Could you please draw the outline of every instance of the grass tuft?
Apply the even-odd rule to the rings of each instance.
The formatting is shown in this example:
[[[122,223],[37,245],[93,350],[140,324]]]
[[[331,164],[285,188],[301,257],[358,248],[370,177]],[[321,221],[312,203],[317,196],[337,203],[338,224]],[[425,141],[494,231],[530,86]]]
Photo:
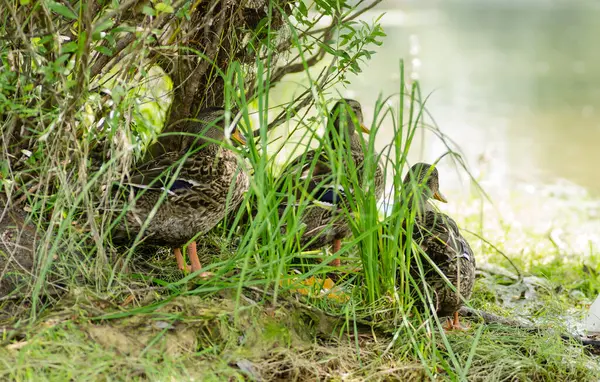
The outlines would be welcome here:
[[[346,82],[345,74],[360,71],[359,62],[371,54],[366,48],[383,35],[379,25],[356,25],[348,23],[320,76],[310,70],[307,45],[324,43],[291,27],[290,45],[298,51],[306,88],[297,99],[309,99],[313,108],[287,109],[283,129],[268,130],[274,111],[281,111],[273,95],[269,48],[274,43],[270,23],[249,39],[247,49],[266,54],[267,60],[252,63],[256,87],[251,97],[243,92],[248,63],[233,62],[225,73],[201,52],[184,48],[185,53],[210,64],[210,83],[222,83],[227,119],[240,112],[247,137],[257,130],[257,138],[239,151],[252,178],[244,203],[211,232],[198,239],[198,251],[205,268],[216,276],[206,280],[180,273],[169,250],[144,245],[142,236],[128,248],[110,244],[111,230],[123,213],[110,192],[141,159],[163,125],[177,89],[155,62],[169,58],[169,47],[152,50],[146,44],[155,37],[140,32],[122,62],[114,59],[99,78],[88,79],[87,58],[91,48],[106,56],[108,47],[95,41],[68,46],[53,38],[18,37],[20,44],[0,39],[0,83],[11,97],[0,94],[3,157],[0,163],[0,378],[10,380],[189,380],[430,380],[595,380],[600,374],[594,358],[580,345],[563,341],[560,335],[600,291],[596,248],[590,240],[585,260],[563,261],[568,250],[546,239],[546,232],[527,232],[502,219],[492,222],[492,208],[480,199],[457,202],[457,221],[486,240],[466,234],[476,251],[479,275],[470,305],[505,317],[524,316],[542,326],[539,332],[473,322],[467,333],[444,333],[440,320],[431,309],[434,296],[422,286],[425,257],[411,240],[415,217],[401,184],[416,134],[432,129],[449,150],[439,158],[463,169],[465,164],[433,121],[428,120],[418,83],[408,84],[401,62],[398,95],[376,100],[369,136],[362,141],[367,160],[362,168],[354,168],[347,151],[333,149],[328,137],[321,134],[327,127],[333,85]],[[313,194],[298,191],[307,183],[298,175],[282,176],[282,165],[295,157],[306,158],[307,148],[317,148],[329,158],[333,176],[327,180],[349,190],[347,203],[341,207],[341,216],[351,222],[352,235],[335,255],[301,245],[305,228],[299,218],[309,210]],[[91,22],[75,7],[52,2],[55,21],[81,17],[78,28]],[[378,163],[386,169],[384,201],[375,198],[373,177]],[[580,218],[571,206],[557,208],[568,227]],[[39,16],[26,2],[8,7],[11,14]],[[374,137],[385,133],[391,140],[381,152],[375,149]],[[5,23],[0,35],[20,36]],[[328,265],[334,257],[343,260],[340,269]],[[175,16],[184,18],[186,9],[173,10]],[[309,17],[300,10],[295,20]],[[346,137],[335,136],[338,147]],[[316,161],[309,163],[309,172],[315,170]],[[327,2],[315,2],[314,8],[325,6]],[[166,15],[170,5],[161,3]],[[113,38],[126,31],[113,31]],[[182,32],[177,26],[173,39]],[[148,6],[145,13],[158,11]]]

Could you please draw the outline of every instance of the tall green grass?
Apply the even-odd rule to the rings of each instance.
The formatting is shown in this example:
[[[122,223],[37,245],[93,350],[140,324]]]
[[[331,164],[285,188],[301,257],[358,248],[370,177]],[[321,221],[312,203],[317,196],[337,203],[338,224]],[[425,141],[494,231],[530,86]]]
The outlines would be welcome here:
[[[134,162],[140,160],[143,142],[138,140],[132,152],[130,142],[136,142],[118,117],[106,120],[104,128],[92,136],[82,135],[65,146],[69,133],[66,125],[64,134],[48,135],[54,140],[37,147],[41,154],[50,149],[50,155],[35,162],[35,172],[49,177],[36,180],[46,186],[31,195],[30,203],[41,227],[48,227],[39,250],[35,282],[32,287],[32,319],[38,316],[47,281],[57,282],[70,291],[85,285],[102,296],[126,292],[132,280],[138,285],[159,285],[170,291],[170,295],[209,294],[232,289],[239,304],[248,286],[264,289],[266,299],[272,303],[288,298],[301,282],[314,277],[322,280],[338,270],[316,260],[323,254],[303,251],[297,240],[303,229],[299,220],[315,195],[297,192],[299,184],[307,180],[280,176],[274,172],[277,153],[268,153],[268,145],[274,134],[267,132],[269,103],[269,78],[258,77],[259,88],[254,99],[250,100],[236,90],[243,76],[240,67],[233,65],[228,73],[220,73],[226,80],[226,108],[236,104],[229,117],[240,111],[247,136],[251,136],[250,121],[258,119],[259,136],[257,140],[250,140],[245,151],[238,149],[252,175],[251,187],[241,208],[225,220],[213,233],[236,245],[207,254],[206,270],[216,272],[216,278],[206,281],[194,281],[197,286],[189,290],[185,283],[192,280],[191,276],[173,280],[163,275],[147,278],[142,272],[126,273],[128,265],[146,261],[137,252],[142,235],[127,249],[110,246],[110,230],[122,216],[107,190],[114,181],[119,182]],[[364,137],[365,167],[356,170],[346,151],[332,149],[330,141],[315,134],[317,126],[326,127],[332,97],[317,93],[314,102],[318,112],[316,118],[299,122],[305,126],[296,151],[316,146],[330,157],[334,182],[349,190],[344,215],[350,221],[354,234],[336,255],[344,260],[344,268],[351,272],[338,280],[338,288],[349,296],[348,301],[340,303],[326,299],[307,299],[306,303],[332,314],[346,315],[348,331],[354,328],[353,320],[366,317],[395,323],[403,335],[408,335],[416,357],[432,371],[444,357],[433,340],[423,334],[435,332],[430,313],[425,313],[426,326],[419,325],[413,316],[415,281],[410,274],[413,250],[410,240],[410,226],[405,233],[401,224],[415,220],[406,203],[402,203],[401,176],[407,167],[406,159],[416,132],[422,120],[422,104],[417,98],[417,83],[408,88],[402,76],[396,108],[386,110],[387,99],[377,101],[370,137]],[[393,184],[384,187],[393,191],[385,197],[391,209],[384,216],[374,195],[373,175],[378,164],[393,174]],[[95,171],[90,171],[90,142],[109,141],[110,153]],[[112,115],[122,116],[136,110],[136,99],[113,91]],[[375,152],[374,138],[381,131],[385,119],[392,122],[393,138],[385,153]],[[455,370],[462,370],[448,342],[444,340]],[[78,166],[62,165],[74,149]],[[246,224],[241,224],[249,209],[255,209],[255,213]],[[429,307],[431,296],[420,296],[421,304]],[[250,115],[251,101],[259,118]],[[48,277],[51,272],[58,272],[58,281]],[[174,267],[174,261],[164,261],[167,267]],[[281,214],[280,205],[289,206]],[[58,109],[55,119],[61,119]]]
[[[400,84],[396,95],[375,100],[370,137],[364,136],[365,166],[357,170],[343,150],[333,150],[327,137],[319,133],[327,126],[329,108],[340,95],[331,91],[333,84],[345,81],[344,74],[360,68],[360,62],[372,53],[365,49],[383,33],[374,25],[348,24],[339,37],[348,43],[327,48],[332,59],[317,71],[310,69],[307,45],[324,43],[292,31],[291,43],[303,65],[304,86],[296,94],[310,97],[312,114],[308,116],[308,108],[286,115],[292,138],[278,130],[267,131],[273,110],[283,109],[271,98],[273,56],[277,55],[265,48],[275,46],[268,21],[262,30],[265,42],[255,35],[247,47],[267,54],[267,60],[254,62],[257,89],[249,99],[244,92],[248,68],[234,61],[224,74],[212,63],[214,76],[224,81],[226,120],[242,112],[240,126],[250,138],[256,128],[260,133],[243,148],[235,148],[252,177],[250,189],[242,205],[206,236],[197,238],[205,270],[214,272],[216,276],[205,281],[180,273],[170,252],[144,247],[141,235],[128,247],[114,247],[110,242],[111,229],[123,216],[109,186],[122,181],[135,164],[139,162],[164,119],[172,94],[148,95],[157,82],[170,91],[169,81],[145,59],[144,34],[128,55],[127,65],[117,65],[102,79],[87,79],[84,66],[80,71],[65,72],[63,66],[35,61],[43,46],[35,42],[18,53],[24,73],[18,83],[12,66],[14,50],[0,40],[1,83],[10,85],[13,98],[0,97],[3,133],[8,133],[16,120],[28,120],[29,145],[15,158],[6,140],[2,141],[1,191],[15,199],[22,198],[40,234],[36,243],[36,266],[30,276],[29,291],[23,297],[25,312],[9,320],[31,340],[32,358],[5,364],[7,375],[29,377],[38,367],[51,370],[49,375],[71,378],[77,374],[77,367],[55,368],[54,359],[66,362],[85,352],[100,371],[119,378],[118,354],[87,343],[83,332],[70,321],[41,331],[35,326],[58,310],[62,318],[79,314],[84,320],[103,323],[131,319],[141,328],[149,319],[173,322],[203,321],[197,316],[187,317],[194,309],[165,314],[160,310],[184,297],[209,307],[206,322],[215,326],[212,314],[221,299],[232,300],[233,323],[218,321],[222,327],[248,328],[247,314],[263,307],[288,306],[300,316],[308,312],[330,319],[339,326],[315,325],[332,332],[326,340],[350,353],[346,356],[365,370],[418,363],[429,377],[465,380],[473,369],[490,370],[485,360],[498,360],[498,354],[505,354],[531,372],[540,365],[515,354],[522,334],[494,334],[480,326],[458,339],[447,336],[432,309],[433,298],[423,286],[423,264],[428,260],[411,240],[416,212],[408,204],[402,182],[416,133],[432,128],[445,143],[444,134],[431,124],[417,83],[408,83],[400,62]],[[342,259],[342,269],[331,267],[325,251],[307,251],[298,244],[303,231],[299,218],[311,204],[314,194],[299,192],[306,180],[280,175],[283,151],[301,155],[315,146],[331,160],[333,182],[347,189],[348,202],[341,207],[354,232],[335,256]],[[149,351],[153,341],[134,363],[151,376],[185,376],[185,364]],[[219,367],[229,367],[220,356],[227,348],[236,350],[237,332],[225,330],[223,338],[200,336],[207,349],[198,350],[192,359],[219,360]],[[384,201],[374,198],[372,177],[378,164],[387,172]],[[330,277],[336,278],[336,294],[346,298],[338,299],[319,296],[320,282]],[[154,293],[153,298],[130,308],[117,305],[128,295],[144,292]],[[566,372],[555,363],[564,347],[557,345],[540,356],[543,362],[550,360],[558,374]],[[370,334],[377,346],[365,345],[360,335],[366,324],[378,329]],[[382,152],[376,151],[374,138],[385,132],[392,139]],[[506,364],[497,374],[498,380],[508,375],[526,378],[528,372],[508,374]],[[509,343],[511,352],[495,353],[496,341]],[[90,306],[89,300],[108,301],[109,308],[101,310]],[[175,364],[174,369],[155,370],[158,363]],[[316,330],[307,324],[299,330],[306,336]],[[76,62],[85,55],[85,46],[78,46]],[[539,340],[529,335],[526,346],[535,347]],[[297,293],[301,287],[317,292],[308,296]],[[5,14],[1,32],[6,35],[9,20]],[[36,69],[46,74],[38,88]],[[15,355],[0,349],[4,360]],[[185,51],[206,60],[202,53]],[[315,335],[308,342],[321,344]],[[58,56],[62,47],[52,46]],[[421,269],[418,277],[410,270]],[[52,351],[61,355],[50,359]],[[73,103],[74,93],[81,102]]]
[[[366,117],[373,120],[370,137],[364,137],[363,147],[367,159],[362,169],[355,169],[347,151],[333,149],[327,137],[315,134],[319,125],[327,128],[328,111],[332,103],[320,105],[321,99],[316,100],[317,117],[307,124],[303,139],[292,143],[301,147],[289,151],[301,152],[300,158],[304,157],[310,147],[317,147],[317,152],[325,153],[333,170],[330,182],[352,191],[347,193],[347,203],[340,206],[354,233],[335,256],[343,260],[344,273],[327,265],[331,258],[322,253],[304,251],[298,244],[303,231],[299,218],[311,204],[314,195],[296,192],[304,187],[311,178],[302,179],[274,173],[276,153],[268,153],[269,142],[281,138],[267,131],[264,106],[268,100],[258,102],[260,134],[256,141],[249,141],[247,160],[253,176],[247,201],[227,228],[239,236],[239,245],[234,257],[240,267],[237,288],[238,298],[242,295],[245,285],[260,285],[272,291],[270,298],[276,301],[278,297],[298,288],[298,283],[314,277],[324,280],[333,273],[339,277],[337,287],[346,293],[349,299],[342,304],[326,299],[308,298],[306,302],[332,314],[338,314],[347,317],[347,328],[351,331],[355,319],[367,319],[397,328],[396,336],[408,336],[414,356],[424,364],[427,370],[434,370],[441,365],[448,370],[465,376],[468,372],[468,364],[459,360],[441,327],[440,321],[429,308],[434,306],[434,296],[421,294],[424,279],[423,262],[418,248],[411,240],[416,212],[408,204],[402,184],[403,175],[408,168],[407,158],[415,135],[422,127],[424,105],[418,97],[418,83],[407,86],[403,74],[395,107],[389,108],[390,99],[381,99],[376,102],[375,115]],[[392,184],[385,184],[386,193],[383,201],[388,207],[384,213],[381,201],[374,197],[373,175],[377,165],[381,165],[390,176]],[[376,152],[374,143],[376,135],[382,131],[384,125],[393,127],[392,140],[383,152]],[[244,112],[249,108],[241,98],[235,101]],[[250,219],[238,227],[236,223],[249,215]],[[414,277],[414,268],[421,269],[420,278]],[[440,350],[436,337],[440,339],[446,349]],[[471,352],[476,348],[478,335],[476,334]],[[309,172],[314,168],[315,162],[309,164]],[[281,229],[282,225],[287,228],[284,234]],[[399,71],[404,74],[402,62]],[[281,212],[281,205],[288,206]],[[322,257],[322,262],[313,260]]]

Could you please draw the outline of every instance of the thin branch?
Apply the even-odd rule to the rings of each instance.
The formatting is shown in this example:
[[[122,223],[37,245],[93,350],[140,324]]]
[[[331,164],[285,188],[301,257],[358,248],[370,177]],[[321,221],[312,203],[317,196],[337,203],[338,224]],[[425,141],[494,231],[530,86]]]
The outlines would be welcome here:
[[[325,32],[326,33],[331,30],[337,26],[346,22],[351,21],[373,8],[377,5],[383,1],[381,0],[376,0],[364,8],[360,10],[341,20],[339,19],[328,26],[318,29],[303,31],[298,37],[299,40],[305,37],[315,35],[319,33]],[[290,48],[292,44],[292,37],[284,42],[277,46],[277,51],[282,51],[286,50]],[[321,16],[316,20],[320,20],[320,19],[325,16]]]
[[[278,82],[287,74],[298,73],[311,67],[317,64],[325,57],[326,51],[323,45],[315,55],[306,60],[305,61],[280,67],[276,69],[270,79],[270,85],[274,84]],[[323,29],[323,34],[320,39],[324,45],[328,43],[326,42],[332,37],[334,28],[340,25],[339,18],[335,17],[329,26]],[[288,50],[292,44],[290,38],[286,43],[278,47],[278,51]],[[300,58],[300,54],[290,61],[292,62]]]
[[[313,102],[312,94],[311,89],[307,89],[295,100],[300,102],[293,107],[284,109],[267,127],[268,132],[284,123],[290,116],[293,117],[302,109],[312,104]],[[258,129],[253,132],[254,137],[260,136],[261,129]]]
[[[94,65],[92,66],[90,74],[90,78],[92,78],[99,74],[106,65],[106,64],[120,53],[134,41],[136,37],[134,33],[130,33],[130,34],[122,38],[117,42],[116,47],[112,56],[101,55],[96,61]]]
[[[325,57],[326,51],[323,45],[317,53],[305,61],[277,68],[270,79],[270,84],[272,85],[280,81],[286,74],[299,73],[317,64]],[[328,40],[332,37],[334,29],[344,23],[353,20],[379,4],[383,0],[376,0],[364,8],[341,20],[336,16],[331,24],[324,28],[300,35],[300,39],[308,34],[312,35],[320,32],[324,32],[321,38],[323,44],[326,44]],[[296,101],[300,100],[294,107],[288,108],[280,113],[267,127],[267,132],[282,124],[287,120],[289,115],[295,116],[302,108],[310,105],[313,101],[310,95],[311,91],[308,88]],[[283,44],[278,47],[278,49],[288,49],[292,43],[291,37]],[[253,131],[253,136],[256,137],[260,135],[260,129]],[[247,92],[251,98],[256,87]],[[324,83],[328,76],[327,74],[323,79]]]
[[[123,2],[115,9],[106,13],[96,21],[95,26],[101,24],[110,19],[114,17],[118,19],[133,6],[137,4],[140,0],[128,0]]]
[[[118,41],[112,55],[113,56],[99,55],[91,69],[90,78],[92,78],[99,74],[104,70],[106,65],[133,42],[135,41],[136,37],[136,33],[130,33]],[[164,27],[174,16],[171,14],[162,14],[146,29],[150,31],[154,29],[160,29]]]
[[[321,61],[325,57],[326,51],[322,46],[318,52],[307,60],[297,63],[277,68],[271,77],[270,83],[273,84],[278,82],[287,74],[298,73],[308,69],[308,68],[312,67]],[[331,37],[333,33],[333,29],[335,25],[332,24],[328,30],[323,34],[322,39],[324,45]]]
[[[383,1],[384,0],[376,0],[364,8],[343,19],[340,23],[345,23],[349,21],[351,21],[355,19],[361,15],[372,9]],[[310,30],[306,32],[300,37],[304,37],[306,35],[313,35],[327,30],[330,27],[325,27],[320,29]]]
[[[297,104],[292,107],[291,106],[283,110],[267,127],[267,132],[270,131],[284,123],[290,116],[293,117],[297,115],[300,110],[312,104],[313,102],[312,89],[306,89],[294,102]],[[320,73],[319,78],[323,77],[322,78],[321,82],[317,87],[322,88],[328,77],[329,70],[326,68]],[[260,136],[261,129],[259,128],[253,132],[253,136],[256,137]]]
[[[524,330],[531,333],[542,334],[548,330],[535,326],[530,322],[523,319],[513,319],[507,318],[483,311],[470,308],[464,306],[458,311],[461,316],[473,319],[474,318],[479,318],[486,324],[494,324],[513,327]],[[566,341],[573,341],[580,344],[590,351],[596,354],[600,353],[600,341],[593,338],[585,337],[568,333],[561,333],[560,338]]]
[[[459,309],[459,314],[464,317],[473,319],[476,318],[482,319],[484,323],[489,324],[495,324],[529,330],[535,329],[535,326],[530,322],[524,319],[513,319],[500,316],[494,314],[464,306]]]

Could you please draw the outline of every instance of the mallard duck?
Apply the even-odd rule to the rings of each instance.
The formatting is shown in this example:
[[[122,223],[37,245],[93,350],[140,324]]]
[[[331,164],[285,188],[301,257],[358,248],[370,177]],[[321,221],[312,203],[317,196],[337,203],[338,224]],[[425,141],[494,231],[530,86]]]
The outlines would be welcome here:
[[[299,243],[306,250],[317,249],[332,243],[332,253],[337,252],[341,247],[341,240],[351,235],[352,231],[344,215],[344,208],[348,207],[346,203],[346,193],[353,190],[344,190],[336,181],[336,174],[332,173],[331,162],[327,155],[327,150],[322,149],[312,150],[296,159],[283,170],[283,176],[290,176],[295,180],[301,180],[297,186],[301,191],[313,195],[301,218],[301,223],[306,226]],[[364,126],[362,108],[358,101],[350,99],[343,99],[336,102],[329,116],[327,141],[331,143],[333,150],[344,150],[348,152],[354,163],[354,167],[358,173],[358,181],[362,184],[362,169],[365,159],[365,153],[357,130],[368,134],[371,132]],[[374,193],[378,199],[383,191],[384,175],[382,167],[378,164],[374,176]],[[340,266],[340,260],[336,259],[330,263],[334,266]],[[287,207],[283,205],[279,207],[281,214]],[[310,182],[305,180],[310,175]],[[348,166],[341,164],[347,170]]]
[[[197,235],[205,233],[211,229],[232,209],[238,206],[249,186],[249,179],[246,173],[240,166],[241,161],[234,152],[218,142],[231,138],[241,144],[246,143],[233,122],[229,128],[213,121],[209,123],[196,123],[188,122],[179,129],[188,134],[161,145],[162,149],[174,149],[178,151],[167,151],[138,166],[120,187],[128,197],[127,213],[113,233],[113,242],[131,241],[143,229],[144,243],[173,247],[178,266],[181,270],[185,270],[186,266],[180,248],[189,242],[188,249],[192,271],[199,271],[202,267],[196,252],[196,242],[191,240]],[[224,114],[223,110],[219,113],[211,109],[201,120]]]
[[[458,312],[464,300],[470,298],[474,285],[476,264],[473,252],[467,241],[461,234],[455,221],[447,215],[436,211],[428,200],[432,198],[445,203],[447,201],[439,189],[439,177],[437,169],[430,164],[418,163],[410,169],[403,182],[404,187],[403,192],[408,199],[407,205],[409,209],[417,208],[415,226],[413,232],[413,239],[456,289],[455,292],[427,259],[421,261],[424,268],[425,280],[434,293],[435,302],[438,315],[443,316],[453,315],[453,320],[448,320],[447,329],[457,329],[461,328],[459,321]],[[413,276],[416,280],[420,280],[418,269],[413,269]]]

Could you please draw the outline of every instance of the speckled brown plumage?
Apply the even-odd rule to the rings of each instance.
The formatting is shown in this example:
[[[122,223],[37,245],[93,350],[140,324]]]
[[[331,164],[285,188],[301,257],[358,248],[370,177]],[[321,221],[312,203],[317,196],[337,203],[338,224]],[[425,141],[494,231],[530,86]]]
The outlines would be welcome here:
[[[347,217],[345,195],[353,190],[341,190],[331,166],[331,162],[325,149],[310,151],[295,160],[284,169],[283,174],[298,179],[310,176],[311,180],[307,188],[304,181],[300,182],[297,187],[301,188],[300,192],[306,192],[314,196],[300,218],[302,224],[306,226],[300,241],[301,246],[307,250],[317,249],[333,243],[335,252],[340,247],[340,240],[349,237],[352,233]],[[363,167],[365,163],[365,154],[362,142],[356,130],[369,131],[363,125],[363,117],[361,105],[356,100],[347,99],[336,102],[330,115],[331,122],[327,126],[331,128],[328,134],[328,140],[332,145],[332,150],[347,150],[349,155],[344,155],[341,159],[352,158],[353,164],[340,163],[340,166],[346,171],[356,169],[359,184],[363,185]],[[383,169],[377,164],[373,181],[374,192],[377,199],[382,195],[384,178]],[[327,194],[330,198],[333,194],[336,200],[325,200],[322,196]],[[280,214],[284,211],[286,206],[280,206]],[[340,261],[334,261],[331,265],[338,265]],[[309,172],[314,163],[313,172]],[[342,147],[337,147],[341,141]]]
[[[351,156],[354,166],[343,162],[337,165],[346,170],[352,167],[356,169],[358,183],[363,185],[363,167],[365,163],[365,152],[358,131],[370,133],[363,124],[362,106],[358,101],[351,99],[343,99],[336,102],[329,116],[331,121],[328,125],[329,130],[325,142],[329,142],[334,152],[338,150],[346,150],[348,155],[340,156],[342,161]],[[321,149],[311,150],[298,157],[286,166],[282,173],[286,176],[307,173],[311,166],[315,163],[313,170],[310,174],[312,183],[316,185],[320,183],[331,183],[336,181],[335,176],[332,172],[331,163],[327,150]],[[373,178],[376,198],[380,198],[383,192],[384,180],[383,168],[378,163]],[[340,142],[343,147],[337,147]],[[345,141],[348,137],[349,142]]]
[[[426,283],[433,293],[438,315],[443,316],[454,314],[454,321],[449,321],[449,328],[459,328],[457,311],[462,305],[464,300],[470,298],[474,285],[476,264],[473,252],[469,244],[461,234],[455,221],[447,215],[434,210],[429,201],[430,197],[446,203],[445,198],[439,190],[439,179],[438,170],[426,163],[418,163],[412,167],[403,182],[403,194],[408,200],[408,209],[417,208],[413,234],[413,239],[421,248],[454,287],[455,292],[426,258],[421,259]],[[411,274],[420,284],[420,278],[418,268],[414,267]]]
[[[427,211],[423,219],[417,222],[413,238],[456,289],[456,293],[426,259],[422,260],[427,284],[431,287],[435,297],[437,311],[440,316],[448,316],[459,310],[464,301],[470,298],[474,285],[476,264],[472,249],[460,232],[455,221],[445,214],[433,211]]]
[[[343,209],[348,209],[348,205],[342,195],[337,203],[326,203],[315,200],[307,200],[307,204],[301,212],[300,223],[304,226],[304,230],[299,240],[300,247],[304,250],[314,250],[322,248],[332,244],[336,240],[341,240],[352,235],[352,231],[347,220],[347,212]],[[279,207],[279,212],[281,216],[288,207],[284,204]],[[281,230],[282,234],[286,234],[286,226],[283,226]]]
[[[203,234],[212,228],[230,211],[239,205],[249,186],[249,179],[245,171],[240,167],[241,161],[235,152],[218,143],[211,143],[206,137],[219,141],[224,140],[224,131],[222,126],[200,126],[187,124],[188,131],[194,133],[193,137],[182,138],[180,141],[163,143],[163,147],[183,147],[182,151],[166,152],[149,161],[138,166],[124,184],[120,185],[121,200],[128,203],[126,216],[113,232],[113,241],[119,243],[130,242],[147,223],[143,233],[144,243],[162,245],[178,248],[184,245],[198,234]],[[153,210],[161,199],[164,199],[152,216]]]
[[[239,169],[237,156],[229,150],[221,149],[219,154],[213,148],[204,150],[200,155],[191,156],[184,160],[176,180],[194,181],[190,187],[169,192],[145,230],[145,242],[149,244],[172,246],[179,246],[186,243],[197,234],[202,234],[213,228],[224,216],[229,211],[239,205],[243,198],[243,194],[248,188],[249,181],[246,173]],[[156,204],[163,196],[164,192],[161,188],[168,185],[170,174],[180,166],[176,163],[181,159],[180,153],[168,153],[138,168],[127,186],[134,195],[140,195],[129,207],[125,224],[118,227],[117,240],[124,235],[130,238],[138,233],[142,225]],[[138,185],[148,185],[153,181],[158,182],[150,189],[140,189]],[[165,171],[168,173],[159,179],[154,178]],[[227,197],[231,187],[233,191],[227,204]],[[160,183],[164,178],[164,185]]]

